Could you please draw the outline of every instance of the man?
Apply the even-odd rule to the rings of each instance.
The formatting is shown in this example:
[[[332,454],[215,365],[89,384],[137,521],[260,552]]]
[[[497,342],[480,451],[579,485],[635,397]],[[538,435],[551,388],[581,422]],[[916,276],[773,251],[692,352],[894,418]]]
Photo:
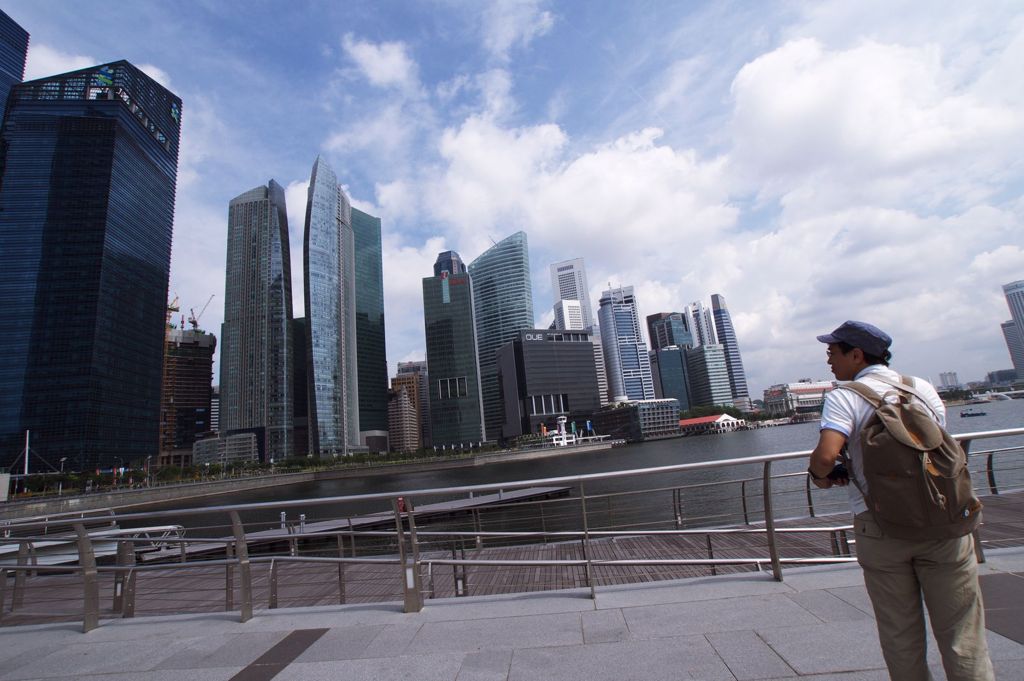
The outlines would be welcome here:
[[[994,679],[985,638],[984,616],[972,536],[935,540],[906,540],[884,535],[868,509],[860,488],[870,495],[863,473],[859,434],[875,410],[861,395],[840,387],[825,395],[819,440],[810,458],[809,473],[816,487],[847,486],[854,518],[857,558],[864,571],[865,584],[874,609],[882,650],[892,679],[900,681],[932,680],[926,661],[926,634],[922,603],[923,596],[949,681],[985,681]],[[880,379],[899,382],[900,374],[888,368],[892,338],[877,328],[861,321],[847,321],[831,333],[816,338],[827,345],[828,364],[838,381],[859,381],[881,395],[894,388]],[[945,426],[945,407],[932,386],[923,379],[913,378],[914,388],[926,401],[935,420]],[[847,472],[838,462],[845,446],[851,470]]]

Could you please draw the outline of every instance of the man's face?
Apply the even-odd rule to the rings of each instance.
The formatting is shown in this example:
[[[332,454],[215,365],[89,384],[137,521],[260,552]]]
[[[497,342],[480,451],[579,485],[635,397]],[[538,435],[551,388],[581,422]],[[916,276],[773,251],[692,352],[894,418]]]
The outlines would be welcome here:
[[[860,366],[858,359],[862,360],[863,354],[861,350],[855,348],[844,354],[841,348],[838,344],[829,344],[827,351],[827,361],[836,379],[843,381],[853,380],[859,370]]]

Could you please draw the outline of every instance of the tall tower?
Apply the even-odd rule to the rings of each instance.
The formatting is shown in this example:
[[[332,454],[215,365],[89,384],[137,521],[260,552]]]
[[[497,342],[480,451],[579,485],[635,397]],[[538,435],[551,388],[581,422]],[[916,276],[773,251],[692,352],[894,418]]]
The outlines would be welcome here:
[[[728,309],[723,296],[714,293],[711,298],[716,334],[719,343],[723,346],[731,391],[734,406],[746,410],[750,410],[750,401],[745,374],[740,352]]]
[[[352,226],[355,248],[355,302],[358,373],[358,395],[360,443],[369,444],[372,451],[387,445],[388,421],[388,377],[385,342],[385,327],[383,289],[381,220],[352,207]]]
[[[7,100],[0,152],[0,301],[6,327],[0,341],[0,466],[8,465],[23,447],[25,430],[31,430],[31,448],[51,463],[66,457],[69,469],[85,470],[121,461],[125,464],[158,454],[161,383],[182,100],[124,60],[14,85]]]
[[[678,312],[663,313],[665,312],[647,316],[646,320],[651,350],[657,350],[671,346],[684,347],[692,347],[694,343],[693,336],[690,331],[688,315]]]
[[[477,334],[474,322],[473,292],[469,274],[457,252],[447,251],[439,255],[434,267],[434,276],[422,280],[427,363],[429,368],[429,397],[432,446],[447,448],[477,446],[487,438],[484,428],[478,362]]]
[[[166,344],[165,366],[161,405],[160,465],[186,466],[191,459],[193,445],[198,435],[214,430],[211,420],[212,374],[213,355],[216,347],[216,337],[201,330],[168,329]]]
[[[307,200],[304,240],[304,290],[307,321],[307,391],[310,452],[315,456],[335,457],[347,454],[350,448],[359,445],[358,371],[356,349],[355,278],[355,249],[350,202],[339,184],[332,168],[322,157],[317,157],[312,169]]]
[[[718,340],[716,336],[715,326],[711,310],[704,307],[703,303],[699,301],[695,301],[688,306],[685,311],[688,318],[690,331],[693,338],[694,346],[718,344]]]
[[[30,34],[0,9],[0,122],[3,121],[5,107],[11,88],[22,82],[26,60]]]
[[[728,405],[732,403],[732,398],[723,346],[715,344],[697,346],[684,352],[690,389],[691,406]]]
[[[398,362],[396,378],[392,382],[392,388],[396,388],[395,380],[403,381],[414,380],[418,395],[416,400],[418,421],[420,425],[419,446],[426,448],[432,446],[430,424],[430,404],[429,381],[426,361],[411,361],[407,362]]]
[[[550,272],[555,301],[554,310],[556,328],[565,330],[588,329],[597,340],[593,344],[600,403],[603,407],[609,400],[608,381],[603,348],[600,339],[600,331],[595,322],[593,310],[589,295],[589,291],[584,261],[582,257],[551,264]],[[574,325],[574,310],[578,306],[581,318],[580,325]]]
[[[503,421],[503,402],[497,379],[497,349],[517,336],[520,331],[534,328],[534,319],[527,235],[520,231],[494,245],[475,259],[468,268],[472,284],[485,428],[492,439],[500,438]],[[433,375],[434,367],[428,357],[428,363]]]
[[[599,303],[599,316],[602,341],[612,401],[656,399],[649,356],[643,341],[633,286],[627,286],[604,290]]]
[[[284,189],[271,179],[266,186],[260,186],[231,199],[229,209],[224,321],[221,334],[221,432],[223,436],[249,432],[255,433],[262,460],[281,460],[294,455],[293,425],[293,331],[289,236]]]
[[[1024,378],[1024,280],[1019,280],[1004,285],[1003,289],[1006,300],[1011,313],[1011,320],[1001,325],[1018,380]]]

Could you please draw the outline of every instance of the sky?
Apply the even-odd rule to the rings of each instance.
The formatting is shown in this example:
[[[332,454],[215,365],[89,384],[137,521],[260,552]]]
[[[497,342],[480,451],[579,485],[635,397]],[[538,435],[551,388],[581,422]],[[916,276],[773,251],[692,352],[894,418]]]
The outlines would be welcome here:
[[[956,371],[963,382],[1012,365],[998,325],[1010,317],[1000,286],[1024,278],[1024,7],[1018,2],[668,2],[661,0],[550,2],[542,0],[320,1],[198,0],[124,2],[5,0],[4,10],[31,34],[26,80],[126,58],[183,98],[183,119],[170,285],[186,313],[212,299],[199,323],[218,335],[223,316],[228,201],[273,178],[287,189],[295,317],[302,316],[302,236],[308,175],[318,153],[331,163],[356,207],[382,218],[385,315],[389,369],[425,355],[421,283],[441,250],[457,250],[468,263],[493,243],[521,229],[528,233],[536,324],[545,328],[553,318],[549,264],[582,256],[595,304],[608,284],[635,286],[641,317],[723,294],[732,315],[753,398],[772,383],[829,377],[823,346],[813,339],[849,318],[870,321],[893,335],[894,368],[935,380],[941,371]]]

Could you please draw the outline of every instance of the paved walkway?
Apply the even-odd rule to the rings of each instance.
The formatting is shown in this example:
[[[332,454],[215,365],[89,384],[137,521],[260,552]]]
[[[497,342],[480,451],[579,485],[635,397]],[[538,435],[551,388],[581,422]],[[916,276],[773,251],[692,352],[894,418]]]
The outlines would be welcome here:
[[[263,611],[243,625],[230,613],[104,621],[100,628],[83,635],[78,624],[53,624],[0,629],[0,680],[69,679],[125,681],[279,681],[312,680],[521,681],[539,679],[603,681],[678,679],[833,679],[845,681],[871,681],[887,679],[859,568],[852,566],[788,569],[781,584],[764,575],[742,574],[603,588],[594,602],[581,590],[429,601],[423,612],[404,615],[396,604],[374,604]],[[988,615],[989,643],[999,679],[1024,679],[1024,548],[992,550],[981,570]],[[932,645],[935,679],[945,678]]]

